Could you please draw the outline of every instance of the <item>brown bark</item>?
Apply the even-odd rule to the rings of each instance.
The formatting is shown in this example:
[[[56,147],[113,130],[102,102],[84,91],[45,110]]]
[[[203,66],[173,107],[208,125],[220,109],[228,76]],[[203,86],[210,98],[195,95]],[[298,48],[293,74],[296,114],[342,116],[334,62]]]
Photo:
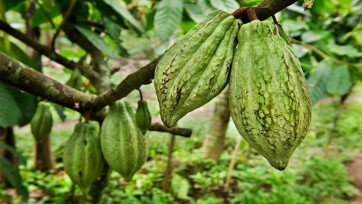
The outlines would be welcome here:
[[[208,131],[205,136],[204,142],[202,147],[203,153],[203,157],[218,160],[222,153],[224,148],[225,138],[226,133],[230,116],[229,106],[228,99],[228,87],[223,93],[218,96],[213,116],[210,122],[210,125]]]
[[[37,143],[34,139],[34,145],[33,158],[35,169],[42,171],[47,171],[55,168],[55,162],[53,158],[53,154],[51,149],[50,136],[47,136],[41,143]]]
[[[13,127],[0,127],[0,141],[11,147],[15,149],[15,139],[13,129]],[[18,167],[18,163],[15,156],[10,152],[0,147],[0,155],[9,160],[16,168]],[[9,182],[6,179],[0,169],[0,183],[4,183],[6,187],[11,187]]]

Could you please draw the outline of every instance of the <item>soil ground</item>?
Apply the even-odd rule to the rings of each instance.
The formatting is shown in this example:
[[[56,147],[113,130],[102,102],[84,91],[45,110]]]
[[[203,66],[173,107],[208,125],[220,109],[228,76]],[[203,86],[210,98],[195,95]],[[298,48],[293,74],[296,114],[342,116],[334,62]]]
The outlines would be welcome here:
[[[350,199],[350,204],[361,204],[362,202],[362,152],[359,152],[352,161],[347,163],[346,165],[348,173],[353,179],[353,183],[356,188],[359,189],[360,193],[360,195],[355,196]]]

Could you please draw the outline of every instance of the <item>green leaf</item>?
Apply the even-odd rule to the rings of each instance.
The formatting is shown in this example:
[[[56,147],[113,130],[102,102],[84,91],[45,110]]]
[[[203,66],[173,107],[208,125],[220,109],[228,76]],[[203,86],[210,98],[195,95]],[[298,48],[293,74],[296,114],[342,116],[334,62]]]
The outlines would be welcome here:
[[[296,44],[292,44],[293,49],[296,53],[298,58],[302,58],[304,56],[308,53],[308,49],[301,45]]]
[[[23,184],[22,186],[22,179],[19,173],[16,168],[12,165],[12,163],[2,156],[0,156],[0,169],[2,173],[3,173],[5,177],[14,188],[15,188],[18,195],[21,196],[22,199],[25,203],[29,198],[29,193],[27,189]]]
[[[210,1],[211,5],[215,8],[219,10],[222,10],[228,12],[232,12],[239,8],[240,6],[238,2],[234,0],[228,0],[218,1],[212,0],[214,1]]]
[[[17,102],[4,84],[0,82],[0,127],[4,127],[13,126],[17,124],[21,116],[21,111],[17,104]]]
[[[119,25],[109,18],[108,17],[104,17],[105,31],[116,43],[120,41],[119,37],[122,29],[120,25]]]
[[[20,153],[15,149],[2,141],[0,141],[0,147],[6,150],[15,156],[20,165],[24,165],[25,166],[27,162],[26,158]]]
[[[174,174],[172,178],[172,186],[173,192],[177,193],[176,194],[176,197],[182,199],[189,200],[190,198],[188,195],[190,189],[190,185],[188,181],[188,180],[177,174]]]
[[[64,122],[66,118],[66,116],[64,112],[64,108],[65,110],[64,106],[54,103],[53,104],[55,109],[62,122]]]
[[[307,80],[310,87],[310,91],[312,99],[312,104],[314,104],[327,95],[327,88],[326,83],[327,85],[327,79],[331,71],[331,66],[328,62],[324,60],[325,61],[320,62]]]
[[[336,95],[341,96],[346,94],[350,91],[352,84],[350,72],[347,65],[343,65],[333,64],[332,68],[331,66],[331,71],[327,78],[327,92],[332,95]]]
[[[105,53],[109,56],[113,58],[115,57],[115,53],[116,53],[115,49],[108,44],[97,34],[86,28],[79,26],[75,25],[75,28],[85,37],[96,47],[101,51]]]
[[[327,46],[330,51],[340,56],[347,56],[351,58],[360,57],[362,56],[362,53],[358,51],[358,49],[352,45],[351,44],[347,45],[338,45],[333,42],[335,41],[330,41],[330,42]]]
[[[4,84],[15,100],[19,109],[20,109],[20,114],[21,114],[17,124],[20,126],[23,126],[29,123],[35,113],[37,106],[38,101],[36,96],[21,91],[17,88],[13,86]]]
[[[198,5],[189,3],[185,3],[184,6],[185,9],[189,16],[193,21],[197,23],[201,21],[205,16],[202,11],[200,7]]]
[[[120,1],[114,0],[103,0],[103,2],[104,2],[114,9],[116,12],[127,20],[136,28],[141,32],[144,32],[144,28],[142,26],[132,15],[127,9],[122,6],[121,7]]]
[[[329,35],[330,32],[321,30],[310,30],[305,32],[304,32],[301,37],[302,41],[306,42],[308,43],[317,41],[322,39]]]
[[[201,10],[204,15],[205,16],[212,12],[212,11],[216,9],[214,8],[213,8],[210,2],[210,0],[197,0],[197,4],[201,9]]]
[[[182,19],[183,4],[182,0],[162,0],[158,5],[156,11],[154,24],[155,30],[159,38],[164,41],[165,40],[169,39],[169,38],[175,31],[180,24]]]

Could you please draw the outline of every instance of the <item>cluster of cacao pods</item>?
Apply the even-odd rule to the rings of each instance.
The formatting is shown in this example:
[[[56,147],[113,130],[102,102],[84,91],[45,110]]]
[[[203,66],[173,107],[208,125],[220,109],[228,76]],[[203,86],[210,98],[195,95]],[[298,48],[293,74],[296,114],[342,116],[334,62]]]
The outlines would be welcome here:
[[[105,161],[110,167],[110,168],[121,174],[126,181],[131,181],[133,176],[142,166],[146,161],[148,150],[146,131],[150,125],[151,121],[151,116],[145,101],[140,101],[138,107],[137,114],[128,102],[118,101],[110,106],[109,112],[102,124],[101,131],[97,122],[78,123],[75,127],[74,131],[65,145],[63,159],[64,167],[65,171],[73,181],[87,193],[92,183],[101,175]]]
[[[231,115],[239,132],[249,144],[268,160],[271,165],[277,169],[281,170],[285,169],[294,150],[300,145],[308,130],[311,118],[311,102],[308,88],[298,59],[281,27],[271,22],[255,20],[243,25],[240,20],[234,18],[231,14],[221,11],[215,11],[198,24],[166,51],[156,67],[154,83],[160,107],[161,119],[166,126],[171,127],[180,119],[189,112],[205,104],[221,92],[230,81],[230,87],[229,98]]]

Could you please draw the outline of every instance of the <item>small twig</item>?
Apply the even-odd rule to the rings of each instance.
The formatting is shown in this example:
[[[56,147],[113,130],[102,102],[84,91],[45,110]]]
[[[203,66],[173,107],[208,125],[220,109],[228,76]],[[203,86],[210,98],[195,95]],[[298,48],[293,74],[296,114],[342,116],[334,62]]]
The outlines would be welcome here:
[[[272,15],[273,22],[277,25],[279,25],[279,23],[275,16],[276,15]]]
[[[168,192],[170,192],[170,189],[171,185],[173,168],[172,155],[174,151],[175,142],[176,138],[174,134],[172,134],[170,140],[168,149],[168,153],[167,166],[165,171],[164,174],[162,185],[163,187],[163,191]]]
[[[150,131],[167,132],[176,135],[184,137],[190,137],[192,133],[192,131],[191,129],[175,127],[171,128],[169,128],[159,123],[155,123],[151,125],[148,130]]]
[[[326,58],[338,64],[346,65],[357,68],[362,70],[362,64],[356,64],[343,61],[339,60],[328,55],[323,52],[316,47],[307,43],[297,40],[293,38],[291,38],[291,41],[294,43],[299,44],[305,47],[310,49],[319,55],[324,58]]]
[[[57,36],[59,35],[69,16],[76,2],[76,0],[71,0],[70,4],[63,17],[63,19],[61,23],[57,29],[56,32],[53,37],[51,44],[51,50],[54,51],[55,49],[55,44]]]

